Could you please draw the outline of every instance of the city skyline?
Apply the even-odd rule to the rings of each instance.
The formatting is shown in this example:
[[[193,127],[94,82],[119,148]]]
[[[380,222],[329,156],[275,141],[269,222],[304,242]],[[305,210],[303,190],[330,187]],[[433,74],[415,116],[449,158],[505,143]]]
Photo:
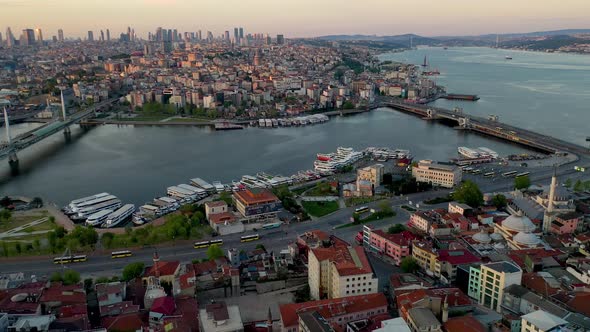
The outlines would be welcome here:
[[[365,34],[388,35],[411,33],[427,36],[454,35],[471,35],[583,28],[587,26],[587,19],[584,14],[590,6],[585,0],[570,0],[567,6],[537,6],[533,0],[524,0],[514,4],[504,0],[485,3],[476,3],[465,0],[453,0],[442,3],[432,0],[423,0],[418,7],[408,7],[401,1],[376,0],[369,6],[352,3],[330,1],[318,3],[307,0],[296,2],[290,1],[279,4],[268,0],[255,0],[246,4],[231,0],[221,9],[218,3],[208,0],[197,4],[186,0],[137,0],[121,3],[108,0],[98,3],[70,3],[65,0],[54,0],[39,7],[36,1],[20,0],[1,0],[0,21],[17,32],[27,28],[45,30],[45,40],[57,34],[58,29],[63,29],[67,38],[84,38],[89,30],[98,32],[108,28],[112,31],[124,32],[128,26],[133,26],[138,36],[143,39],[158,26],[173,27],[181,31],[211,30],[216,37],[236,26],[243,26],[247,32],[256,32],[274,34],[283,33],[288,37],[310,37],[334,34]],[[105,15],[105,8],[120,8]]]

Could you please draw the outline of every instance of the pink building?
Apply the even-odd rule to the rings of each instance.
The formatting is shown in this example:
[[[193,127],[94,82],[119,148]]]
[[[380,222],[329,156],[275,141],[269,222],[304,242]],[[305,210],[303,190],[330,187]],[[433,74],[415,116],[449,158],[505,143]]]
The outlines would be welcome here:
[[[578,213],[574,212],[571,212],[559,215],[555,219],[551,224],[550,232],[557,234],[571,234],[575,232],[579,226],[581,217]]]
[[[395,261],[396,265],[400,264],[403,258],[410,255],[410,242],[401,234],[389,234],[381,230],[375,230],[370,233],[369,243],[371,248],[389,257]]]

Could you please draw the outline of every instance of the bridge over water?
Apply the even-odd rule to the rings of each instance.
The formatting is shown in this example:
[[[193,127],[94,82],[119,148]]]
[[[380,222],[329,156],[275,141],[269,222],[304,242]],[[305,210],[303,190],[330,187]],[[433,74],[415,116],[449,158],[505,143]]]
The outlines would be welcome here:
[[[463,113],[461,109],[450,110],[426,105],[404,102],[397,98],[381,97],[372,107],[387,107],[419,116],[426,120],[443,120],[457,123],[457,129],[469,130],[519,144],[548,153],[571,153],[580,156],[590,156],[590,150],[586,147],[535,132],[510,125],[505,123],[499,122],[497,117],[493,116],[486,118],[470,115]]]
[[[4,108],[4,119],[6,130],[6,143],[0,146],[0,159],[8,158],[11,167],[18,167],[18,161],[17,152],[26,148],[62,130],[68,138],[70,134],[70,130],[69,126],[80,121],[89,116],[94,114],[95,110],[108,104],[115,102],[119,98],[113,98],[103,101],[92,106],[85,110],[66,116],[66,111],[63,99],[63,92],[62,94],[62,119],[57,119],[31,131],[21,134],[14,138],[11,137],[7,111]]]

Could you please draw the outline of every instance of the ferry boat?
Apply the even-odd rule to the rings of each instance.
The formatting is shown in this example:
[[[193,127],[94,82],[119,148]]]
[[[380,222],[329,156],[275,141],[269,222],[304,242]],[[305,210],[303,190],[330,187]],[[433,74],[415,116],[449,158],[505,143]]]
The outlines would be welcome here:
[[[364,153],[355,151],[351,148],[338,147],[336,152],[332,154],[318,154],[317,158],[314,162],[314,170],[318,172],[322,175],[328,175],[332,174],[341,168],[350,165],[359,160],[364,156]],[[324,158],[325,156],[329,156],[329,158]]]
[[[224,185],[219,181],[216,181],[212,182],[212,184],[215,188],[215,190],[219,193],[224,191],[225,189]]]
[[[107,196],[111,195],[110,194],[106,192],[102,192],[104,193],[101,193],[85,197],[73,200],[61,210],[65,212],[71,211],[72,208],[77,206],[83,203],[90,201]]]
[[[490,149],[486,147],[479,147],[476,149],[480,151],[484,154],[492,157],[493,158],[498,158],[499,156],[499,154],[493,150]]]
[[[244,175],[241,180],[241,183],[245,185],[246,186],[256,188],[268,188],[269,186],[261,181],[259,180],[255,177],[248,175]]]
[[[122,205],[121,201],[118,199],[113,199],[111,200],[94,205],[82,208],[77,213],[72,219],[79,220],[85,220],[91,215],[97,212],[108,209],[112,210],[117,209]]]
[[[127,204],[122,207],[108,215],[108,216],[102,226],[106,228],[110,228],[115,227],[125,220],[135,212],[135,205],[131,204]]]
[[[167,194],[172,197],[183,199],[189,197],[193,194],[193,192],[177,186],[172,186],[167,188]]]
[[[473,149],[472,149],[465,147],[458,147],[458,153],[463,156],[469,158],[476,158],[480,157],[480,153]]]
[[[102,196],[73,205],[70,205],[67,214],[75,214],[80,211],[88,207],[92,206],[108,201],[115,199],[117,199],[117,197],[109,194],[110,195]]]
[[[213,192],[215,191],[215,187],[209,183],[200,178],[194,178],[190,180],[191,184],[204,190],[208,192]]]
[[[507,60],[511,60],[514,59],[510,56],[505,56],[505,59]]]
[[[205,190],[197,187],[186,184],[180,184],[176,186],[191,192],[191,195],[188,196],[194,199],[195,197],[201,198],[208,196]]]
[[[113,213],[113,210],[109,209],[105,209],[95,213],[89,216],[86,220],[85,224],[90,227],[99,226],[106,220],[109,215]]]

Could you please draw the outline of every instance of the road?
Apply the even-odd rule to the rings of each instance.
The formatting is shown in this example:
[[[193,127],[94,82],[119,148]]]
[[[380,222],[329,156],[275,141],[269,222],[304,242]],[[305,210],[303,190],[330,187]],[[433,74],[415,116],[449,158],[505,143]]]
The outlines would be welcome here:
[[[151,265],[151,258],[155,249],[153,247],[134,250],[132,257],[112,260],[109,253],[93,252],[88,255],[88,261],[64,266],[53,264],[51,257],[24,257],[16,259],[0,259],[2,268],[0,272],[4,273],[23,272],[39,276],[44,275],[49,275],[53,272],[68,268],[78,271],[85,277],[90,277],[120,275],[123,267],[132,262],[142,261],[147,265]],[[240,243],[240,237],[245,234],[234,234],[223,237],[224,242],[223,249],[237,248],[247,250],[253,249],[259,244],[263,244],[270,251],[277,251],[285,248],[290,241],[294,241],[297,235],[315,229],[326,231],[352,243],[357,232],[362,229],[362,225],[336,229],[335,227],[349,222],[354,207],[339,210],[329,215],[310,221],[281,226],[281,229],[259,230],[261,240],[248,243]],[[396,197],[389,199],[392,206],[396,208],[397,216],[372,223],[376,228],[385,228],[393,224],[404,223],[408,220],[408,213],[398,207],[411,201],[415,204],[432,198],[446,195],[451,191],[447,189],[413,194],[402,197]],[[206,257],[206,249],[193,249],[191,243],[186,241],[163,247],[158,247],[157,251],[162,260],[178,260],[182,262],[189,262],[194,259],[201,259]],[[484,179],[479,175],[478,180],[482,192],[498,192],[512,190],[514,178],[498,177],[494,179]],[[549,183],[553,170],[549,168],[535,170],[531,168],[531,180],[535,183]],[[557,172],[561,182],[568,178],[574,179],[587,177],[586,173],[575,172],[572,165],[559,168]],[[370,208],[376,207],[380,202],[373,202],[366,205]]]

